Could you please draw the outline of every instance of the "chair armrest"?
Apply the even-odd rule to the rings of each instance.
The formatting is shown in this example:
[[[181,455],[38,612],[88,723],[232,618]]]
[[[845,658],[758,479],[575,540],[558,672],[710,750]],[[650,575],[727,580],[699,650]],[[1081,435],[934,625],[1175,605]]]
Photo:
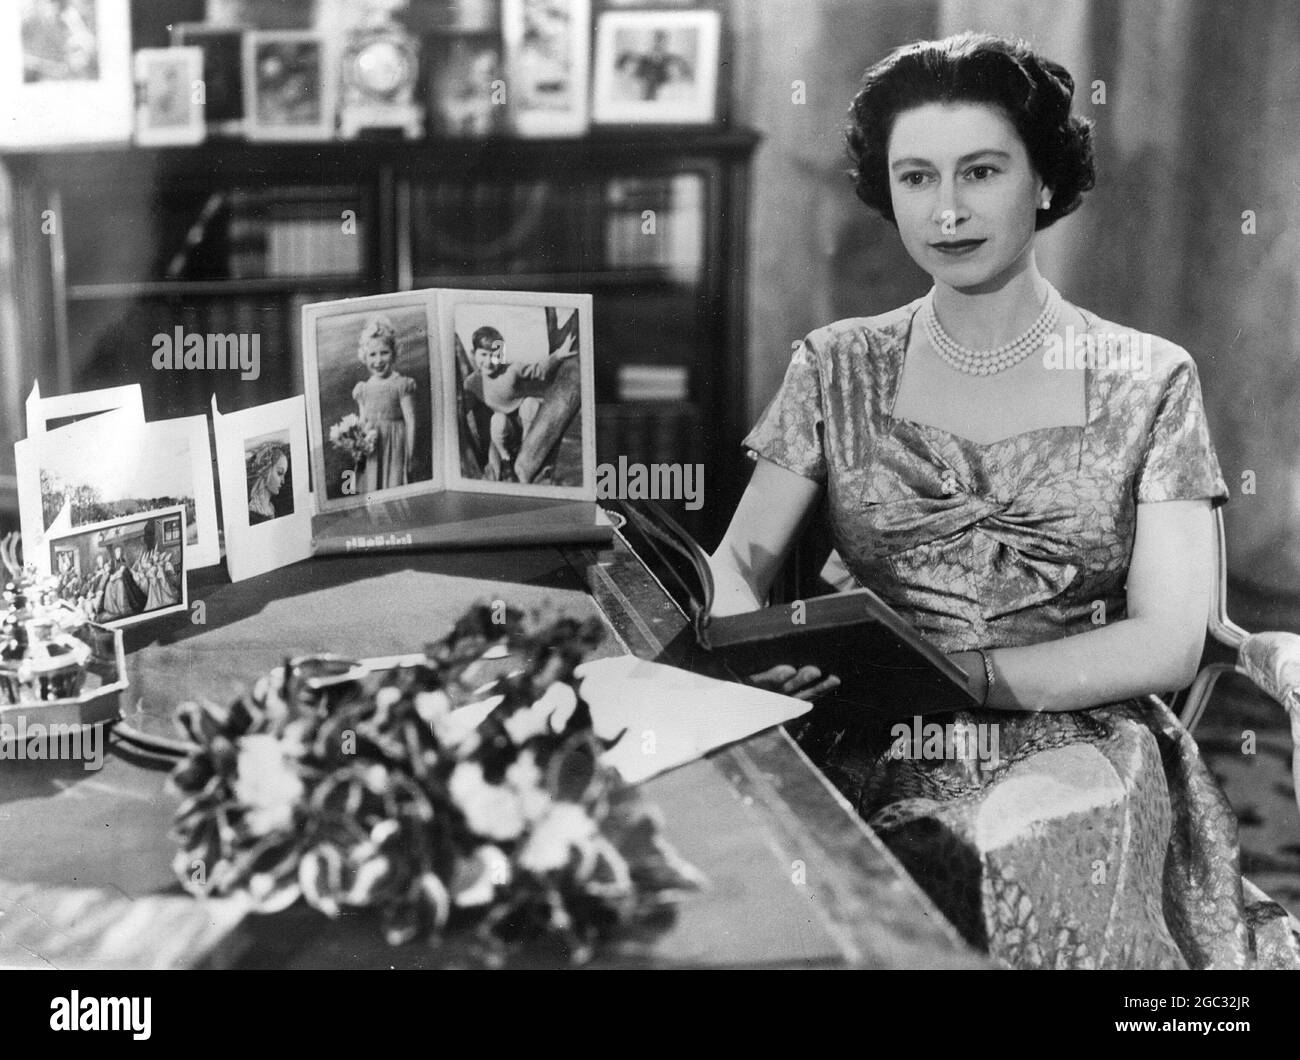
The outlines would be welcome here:
[[[1260,689],[1276,701],[1289,712],[1294,749],[1292,764],[1297,804],[1300,808],[1300,635],[1284,632],[1267,632],[1248,635],[1238,649],[1238,665]]]

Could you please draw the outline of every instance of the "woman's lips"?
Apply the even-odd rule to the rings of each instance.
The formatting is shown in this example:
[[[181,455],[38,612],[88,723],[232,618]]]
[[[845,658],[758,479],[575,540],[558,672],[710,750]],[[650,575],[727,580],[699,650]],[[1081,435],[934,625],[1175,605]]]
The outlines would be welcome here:
[[[932,249],[947,256],[962,256],[970,253],[982,246],[985,240],[981,239],[949,241],[929,244]]]

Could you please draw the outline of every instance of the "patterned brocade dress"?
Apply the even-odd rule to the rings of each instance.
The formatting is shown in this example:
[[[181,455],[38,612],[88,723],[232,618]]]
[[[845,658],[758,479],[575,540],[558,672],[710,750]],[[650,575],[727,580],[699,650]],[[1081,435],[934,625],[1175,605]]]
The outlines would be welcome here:
[[[918,300],[887,314],[832,323],[798,343],[780,390],[744,443],[753,452],[825,486],[831,541],[856,582],[874,589],[945,652],[1026,645],[1068,636],[1123,618],[1138,503],[1201,497],[1221,505],[1228,494],[1207,428],[1195,363],[1184,350],[1155,336],[1140,335],[1084,312],[1091,335],[1139,335],[1138,351],[1150,348],[1149,372],[1109,366],[1103,353],[1085,372],[1086,425],[1040,428],[984,445],[891,415]],[[970,942],[1014,967],[1300,967],[1300,948],[1282,910],[1240,876],[1235,817],[1188,734],[1162,704],[1135,699],[1071,713],[973,712],[923,719],[998,726],[997,756],[936,757],[892,753],[888,736],[839,728],[819,764]]]

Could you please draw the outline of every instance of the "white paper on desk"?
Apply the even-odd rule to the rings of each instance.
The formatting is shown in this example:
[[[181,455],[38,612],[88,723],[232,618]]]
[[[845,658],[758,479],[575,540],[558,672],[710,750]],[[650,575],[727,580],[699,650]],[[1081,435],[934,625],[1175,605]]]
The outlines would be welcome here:
[[[233,583],[310,557],[312,502],[308,488],[308,452],[305,399],[300,396],[221,415],[214,395],[212,399],[212,415],[221,488],[227,567]],[[254,511],[255,480],[261,479],[260,501],[271,504],[271,517]],[[254,467],[272,460],[277,469],[273,486],[266,486],[268,479]]]
[[[41,574],[50,573],[46,535],[178,503],[193,506],[194,520],[187,519],[187,570],[218,564],[220,557],[214,478],[206,415],[147,422],[142,421],[133,406],[103,412],[14,444],[24,556]]]
[[[746,685],[718,680],[666,665],[625,656],[586,663],[575,672],[581,680],[580,693],[590,706],[594,730],[606,740],[627,729],[618,744],[602,756],[605,763],[617,768],[627,783],[636,783],[699,758],[714,750],[800,716],[812,708],[809,702]]]

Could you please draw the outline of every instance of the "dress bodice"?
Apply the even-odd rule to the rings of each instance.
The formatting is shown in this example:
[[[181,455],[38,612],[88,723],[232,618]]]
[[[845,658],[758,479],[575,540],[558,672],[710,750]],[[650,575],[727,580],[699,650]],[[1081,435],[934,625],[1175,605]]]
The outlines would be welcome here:
[[[1220,504],[1228,496],[1206,424],[1195,364],[1185,350],[1164,340],[1084,314],[1089,330],[1077,342],[1079,368],[1070,354],[1062,369],[1085,372],[1086,424],[1038,428],[983,444],[939,428],[896,417],[892,414],[918,300],[880,317],[848,319],[819,329],[797,344],[782,387],[745,443],[753,452],[825,485],[833,544],[856,579],[884,597],[944,651],[1034,643],[1079,632],[1124,616],[1126,583],[1140,502],[1203,497]],[[1084,341],[1096,352],[1086,358]]]

